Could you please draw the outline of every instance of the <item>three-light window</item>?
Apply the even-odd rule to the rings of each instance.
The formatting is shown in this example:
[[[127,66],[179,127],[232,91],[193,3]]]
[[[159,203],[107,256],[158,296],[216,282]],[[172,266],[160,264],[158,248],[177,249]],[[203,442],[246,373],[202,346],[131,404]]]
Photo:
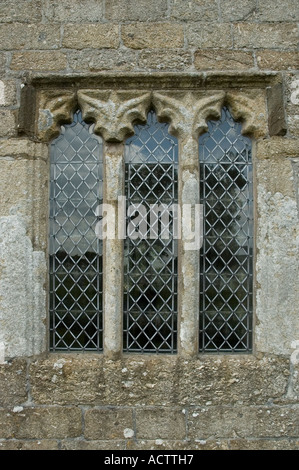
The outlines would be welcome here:
[[[146,125],[135,125],[134,135],[126,140],[124,149],[126,217],[126,235],[124,243],[123,277],[123,317],[123,350],[129,352],[176,353],[180,329],[179,312],[180,278],[185,273],[180,270],[180,241],[175,228],[174,206],[180,205],[178,186],[180,170],[179,140],[168,132],[168,124],[158,122],[156,113],[151,109]],[[209,352],[250,352],[252,345],[252,279],[253,223],[251,140],[241,135],[241,125],[234,121],[227,109],[223,108],[220,121],[210,121],[208,132],[199,137],[200,199],[203,216],[203,242],[200,248],[199,285],[199,350]],[[51,144],[50,222],[50,345],[52,351],[69,350],[102,351],[105,328],[103,324],[103,277],[105,273],[102,260],[104,242],[96,235],[97,209],[103,198],[103,174],[105,175],[102,140],[93,133],[93,126],[84,123],[80,111],[76,111],[73,124],[63,126],[60,136]]]

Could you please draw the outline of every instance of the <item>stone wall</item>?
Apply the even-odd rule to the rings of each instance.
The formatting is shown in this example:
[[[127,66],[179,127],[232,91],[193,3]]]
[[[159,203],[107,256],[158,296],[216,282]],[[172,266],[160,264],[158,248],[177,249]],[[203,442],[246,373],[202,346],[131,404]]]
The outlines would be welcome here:
[[[299,105],[298,0],[282,2],[270,0],[192,0],[84,0],[3,0],[0,11],[0,378],[0,449],[157,449],[161,450],[234,449],[298,449],[299,429],[298,397],[299,393],[298,228]],[[181,273],[181,318],[185,336],[178,354],[173,356],[121,354],[119,333],[121,310],[118,286],[114,282],[121,268],[120,245],[106,245],[112,269],[107,274],[107,285],[114,286],[114,297],[106,300],[106,349],[103,354],[56,354],[48,352],[47,323],[47,263],[49,142],[59,131],[59,125],[69,119],[77,103],[95,122],[105,142],[106,159],[120,165],[122,143],[132,124],[129,118],[107,113],[108,121],[104,119],[107,104],[136,98],[141,92],[147,94],[142,113],[151,102],[162,117],[164,112],[180,142],[182,168],[196,170],[195,153],[197,135],[204,130],[204,123],[226,103],[235,117],[243,122],[243,131],[253,139],[255,183],[255,299],[254,352],[249,355],[197,355],[192,331],[188,330],[196,321],[194,296],[198,266],[197,259],[182,251],[182,263],[189,266],[188,276]],[[87,106],[86,95],[96,98],[98,108]],[[196,103],[200,103],[199,121],[194,124]],[[111,201],[118,196],[110,186]],[[188,177],[184,183],[188,196]]]

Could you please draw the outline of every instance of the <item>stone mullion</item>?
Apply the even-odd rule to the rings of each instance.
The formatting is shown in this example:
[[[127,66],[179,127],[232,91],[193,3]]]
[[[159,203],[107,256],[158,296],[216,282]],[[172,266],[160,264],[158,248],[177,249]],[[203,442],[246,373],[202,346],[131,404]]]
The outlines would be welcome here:
[[[105,142],[104,149],[104,188],[103,201],[107,206],[107,215],[114,224],[114,233],[108,235],[103,242],[103,291],[104,339],[104,354],[114,357],[118,357],[122,353],[123,307],[123,236],[121,228],[123,221],[121,219],[122,215],[119,209],[119,199],[124,193],[124,147],[123,143],[113,143]]]
[[[199,204],[199,170],[198,147],[198,139],[193,137],[190,128],[190,132],[184,133],[179,137],[179,202],[181,209],[181,236],[179,254],[179,317],[178,350],[179,354],[184,357],[191,357],[197,355],[198,351],[199,285],[199,246],[192,249],[191,245],[196,245],[194,240],[190,240],[188,231],[189,225],[193,232],[195,226],[194,211],[196,204]],[[191,219],[190,221],[188,209],[191,205]],[[199,238],[199,232],[194,236]]]

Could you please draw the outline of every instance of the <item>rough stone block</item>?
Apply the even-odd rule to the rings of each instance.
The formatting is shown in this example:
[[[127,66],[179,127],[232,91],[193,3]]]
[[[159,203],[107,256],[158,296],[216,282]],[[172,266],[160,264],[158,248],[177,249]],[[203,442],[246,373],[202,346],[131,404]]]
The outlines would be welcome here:
[[[5,73],[6,63],[7,61],[6,54],[2,52],[0,52],[0,73],[3,74]]]
[[[80,355],[62,356],[54,354],[45,359],[36,360],[31,363],[29,371],[31,387],[31,394],[35,403],[42,404],[56,404],[60,405],[71,404],[105,404],[105,378],[103,371],[102,356],[96,355],[88,355],[88,357]]]
[[[6,137],[15,136],[17,131],[16,126],[16,117],[15,112],[9,109],[1,108],[0,109],[0,137]]]
[[[137,56],[135,51],[133,51],[118,49],[120,50],[102,50],[91,52],[72,52],[68,53],[68,61],[70,69],[74,71],[90,71],[94,72],[111,70],[118,71],[126,71],[135,70],[137,65]]]
[[[246,70],[254,68],[254,61],[253,56],[251,52],[240,51],[230,50],[199,50],[195,52],[194,60],[194,64],[197,70],[222,70],[226,71],[237,70]]]
[[[229,450],[263,450],[261,451],[269,450],[298,450],[299,446],[299,442],[298,439],[252,439],[248,440],[244,439],[233,439],[229,440]]]
[[[147,70],[158,70],[162,71],[166,70],[173,71],[187,71],[191,67],[192,63],[191,53],[182,49],[175,50],[162,51],[158,50],[150,50],[142,51],[140,55],[139,62],[139,68]]]
[[[220,0],[220,12],[222,21],[228,22],[239,21],[250,21],[255,20],[256,16],[256,0],[238,0],[238,2],[233,2],[230,0]]]
[[[267,89],[267,94],[268,116],[268,122],[269,132],[270,136],[281,135],[286,135],[287,129],[285,119],[284,108],[283,93],[283,89],[282,84],[279,83]]]
[[[44,252],[33,251],[32,243],[26,232],[26,224],[22,217],[15,215],[0,218],[0,230],[1,234],[0,243],[1,272],[0,283],[0,323],[1,339],[5,346],[5,357],[28,356],[44,352],[45,348],[46,301],[44,287],[46,279],[46,264]]]
[[[167,452],[164,451],[174,450],[188,450],[192,451],[203,450],[230,450],[229,440],[221,440],[219,439],[215,440],[210,438],[209,440],[189,440],[191,439],[173,440],[164,439],[146,440],[142,439],[138,440],[131,440],[127,442],[126,447],[127,450],[155,450],[159,451],[164,454]],[[178,463],[178,456],[174,453],[168,457],[168,463],[171,464],[175,462]],[[180,464],[184,464],[189,462],[189,458],[186,456],[186,460],[181,460]],[[164,457],[164,462],[166,462],[166,457]],[[183,459],[185,455],[180,458]],[[162,460],[161,458],[158,460]]]
[[[42,0],[1,0],[0,18],[0,22],[7,23],[19,22],[30,23],[40,22],[42,18]]]
[[[60,71],[65,70],[67,66],[67,62],[66,55],[59,51],[31,51],[29,52],[17,52],[13,54],[12,60],[10,66],[11,70],[16,71],[28,70],[45,71]]]
[[[292,407],[247,407],[243,406],[231,407],[219,407],[207,406],[202,408],[195,408],[188,413],[188,438],[195,439],[206,439],[212,436],[215,438],[235,438],[235,433],[241,438],[272,438],[295,437],[298,435],[298,409],[296,406]]]
[[[122,25],[122,39],[125,46],[133,49],[156,48],[174,48],[183,47],[184,43],[184,36],[183,27],[180,25],[168,23],[155,23],[148,25],[140,23],[133,24]]]
[[[257,359],[250,356],[245,358],[227,357],[215,362],[213,358],[202,357],[201,360],[187,361],[174,358],[128,358],[121,360],[106,360],[103,355],[93,355],[83,356],[77,355],[51,355],[47,358],[34,361],[30,366],[29,373],[32,399],[39,404],[48,404],[52,403],[61,405],[86,404],[121,407],[125,402],[127,406],[161,406],[170,407],[175,405],[185,407],[197,404],[204,405],[207,401],[215,405],[238,403],[241,395],[243,403],[254,404],[264,403],[270,400],[283,401],[290,374],[288,359],[268,358]]]
[[[13,80],[0,80],[0,106],[15,106],[17,103],[17,83]]]
[[[271,0],[263,0],[259,5],[257,16],[257,20],[273,22],[276,21],[280,22],[293,21],[299,21],[299,11],[298,4],[297,0],[286,0],[283,2],[279,2]]]
[[[9,139],[3,140],[0,143],[0,157],[13,157],[29,159],[39,158],[47,160],[48,152],[48,146],[40,143],[34,142],[28,139],[16,138]],[[3,214],[3,207],[2,210],[1,214]],[[23,164],[27,164],[24,161]],[[5,180],[5,174],[3,178]],[[17,168],[18,163],[16,163]]]
[[[136,409],[136,437],[139,439],[186,439],[186,422],[184,410],[181,409],[169,408],[162,409],[157,407],[152,409]]]
[[[41,450],[45,451],[50,450],[58,450],[60,449],[58,440],[43,439],[33,440],[20,440],[11,439],[0,442],[0,450],[7,450],[5,451],[12,450],[12,451],[19,450],[35,450],[33,451]]]
[[[296,241],[296,233],[298,229],[298,213],[297,202],[294,197],[285,196],[279,192],[268,192],[262,180],[257,184],[258,204],[258,212],[259,216],[256,225],[257,229],[256,242],[257,251],[256,268],[257,292],[256,313],[257,323],[255,331],[256,344],[257,350],[270,352],[274,354],[290,354],[292,350],[292,342],[298,339],[297,334],[299,327],[298,302],[298,265],[297,261],[298,253],[298,245]],[[292,186],[291,174],[288,185]],[[272,175],[268,173],[267,176],[271,179]],[[270,322],[272,328],[268,327]]]
[[[94,49],[109,48],[117,48],[119,44],[119,36],[118,25],[110,24],[85,24],[83,25],[77,25],[75,35],[74,32],[74,25],[65,25],[62,43],[62,47],[74,49],[79,49],[90,48]]]
[[[257,63],[260,69],[265,70],[275,70],[279,71],[280,70],[294,70],[299,69],[299,53],[296,51],[292,52],[280,51],[268,50],[263,51],[257,51]]]
[[[186,2],[185,0],[174,0],[171,6],[171,18],[178,20],[204,21],[217,21],[219,16],[218,9],[218,4],[217,0],[194,0]]]
[[[231,28],[229,24],[201,23],[191,23],[186,30],[186,38],[189,46],[198,48],[202,48],[206,49],[211,48],[225,48],[229,49],[233,46]]]
[[[27,407],[19,406],[12,409],[0,409],[0,439],[59,439],[79,437],[82,433],[82,413],[80,409],[76,407],[51,407],[47,408]]]
[[[287,73],[285,76],[284,88],[285,90],[285,108],[288,130],[291,135],[295,136],[299,136],[299,75],[296,71],[296,73]]]
[[[220,358],[215,361],[215,357],[201,356],[200,360],[188,361],[179,361],[176,367],[177,374],[176,385],[176,403],[182,407],[200,404],[224,405],[235,404],[241,399],[244,404],[262,404],[270,400],[283,401],[284,396],[289,377],[289,363],[288,359],[276,358],[274,357],[258,359],[252,356],[246,356],[242,358],[234,357],[227,355]]]
[[[13,24],[4,24],[0,25],[0,42],[2,50],[33,49],[57,49],[60,44],[60,27],[57,25],[44,25],[28,24],[17,23]]]
[[[0,144],[0,169],[1,173],[0,186],[0,216],[17,216],[24,219],[26,226],[26,231],[34,242],[34,249],[41,250],[45,250],[47,245],[47,236],[48,200],[47,196],[48,178],[48,166],[46,162],[41,159],[34,160],[34,156],[43,152],[46,160],[48,152],[47,147],[40,144],[35,144],[31,142],[20,139],[12,139]],[[11,188],[11,181],[14,181],[14,189]]]
[[[295,198],[294,189],[294,185],[290,183],[292,183],[293,174],[292,163],[291,159],[285,157],[281,155],[277,156],[273,156],[267,159],[257,160],[257,182],[262,185],[265,189],[265,191],[274,194],[279,193],[286,197]]]
[[[79,355],[65,356],[51,356],[47,360],[43,359],[32,363],[29,370],[32,396],[35,402],[40,404],[44,403],[67,404],[86,404],[120,406],[125,402],[127,406],[133,406],[137,404],[174,404],[176,394],[174,376],[176,364],[173,360],[166,361],[161,359],[147,360],[105,361],[102,355],[83,357]]]
[[[299,139],[284,138],[280,137],[276,137],[274,138],[261,140],[257,142],[257,155],[258,159],[270,159],[276,157],[286,158],[287,157],[298,157]]]
[[[233,33],[234,37],[234,46],[236,49],[241,48],[267,49],[292,50],[297,50],[298,40],[298,29],[296,24],[292,23],[239,23],[234,25]]]
[[[96,23],[103,20],[103,13],[104,11],[103,0],[84,0],[84,3],[80,0],[56,0],[45,3],[44,12],[45,17],[49,22],[64,23],[85,23],[87,22]]]
[[[18,405],[18,404],[23,403],[27,400],[27,372],[26,374],[27,367],[27,360],[17,359],[8,363],[0,365],[0,406],[2,407]]]
[[[164,0],[151,0],[150,2],[147,0],[139,0],[138,6],[134,0],[109,0],[105,6],[105,17],[107,20],[118,21],[152,21],[159,20],[163,19],[166,15],[167,11],[167,2]]]
[[[162,405],[166,406],[176,403],[175,373],[176,367],[176,362],[174,358],[149,358],[144,359],[135,357],[134,359],[127,358],[122,361],[115,361],[105,362],[104,367],[105,391],[105,403],[120,406],[125,402],[127,406],[142,405]]]
[[[106,451],[117,450],[121,451],[123,450],[127,450],[126,440],[113,440],[113,442],[110,440],[81,440],[76,439],[72,440],[70,439],[66,439],[61,442],[61,450],[67,450],[78,451],[85,450],[89,451],[96,450],[108,450]]]
[[[86,411],[85,416],[85,429],[84,434],[85,438],[95,440],[99,439],[104,440],[120,440],[126,438],[132,438],[134,435],[132,410],[123,408],[121,409],[98,409],[94,408]]]

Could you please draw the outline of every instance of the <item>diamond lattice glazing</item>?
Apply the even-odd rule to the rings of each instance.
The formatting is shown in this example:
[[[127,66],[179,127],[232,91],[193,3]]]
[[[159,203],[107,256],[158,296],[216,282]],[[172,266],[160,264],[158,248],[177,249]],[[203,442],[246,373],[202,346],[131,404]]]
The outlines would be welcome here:
[[[177,322],[177,241],[173,236],[173,217],[172,213],[160,223],[164,215],[168,214],[168,210],[171,205],[177,203],[177,170],[178,152],[176,139],[168,134],[167,125],[158,122],[154,112],[149,112],[146,126],[135,126],[135,135],[126,142],[125,152],[126,170],[126,197],[129,210],[127,238],[125,242],[124,317],[124,349],[128,351],[151,352],[174,352],[176,348]],[[158,205],[161,210],[158,223],[151,223],[149,214],[153,205]]]
[[[96,208],[102,198],[102,147],[101,140],[92,134],[92,128],[82,120],[81,112],[77,111],[74,116],[73,123],[62,127],[61,134],[51,145],[50,220],[50,346],[52,350],[102,350],[102,248],[101,241],[95,236],[96,216]]]
[[[220,121],[210,121],[208,132],[199,138],[201,202],[203,206],[203,245],[201,249],[200,264],[200,350],[213,352],[217,351],[240,352],[250,351],[252,338],[252,269],[253,247],[253,216],[252,183],[251,140],[241,135],[241,125],[233,120],[228,110],[224,107]]]

